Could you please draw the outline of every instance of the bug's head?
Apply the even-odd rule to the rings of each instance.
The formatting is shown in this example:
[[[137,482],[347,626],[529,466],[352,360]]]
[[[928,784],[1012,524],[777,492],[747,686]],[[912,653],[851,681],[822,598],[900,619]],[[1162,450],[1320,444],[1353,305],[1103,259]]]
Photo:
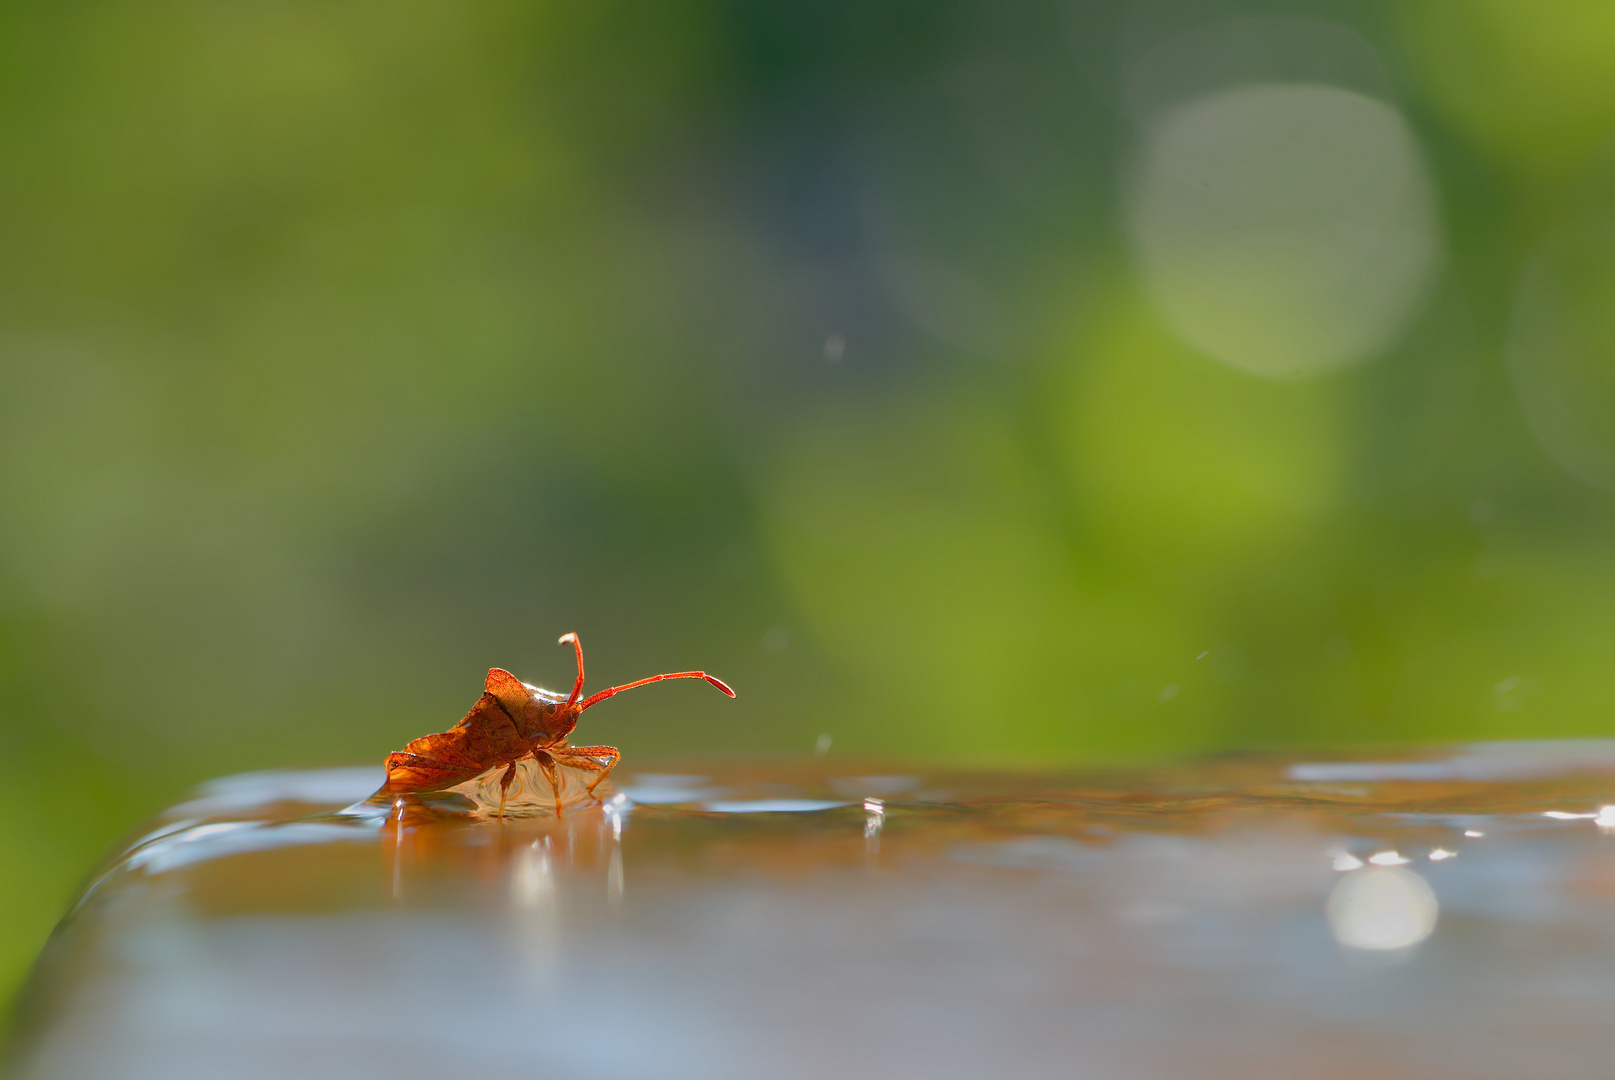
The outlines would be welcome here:
[[[489,670],[485,686],[487,691],[495,697],[503,711],[509,715],[523,738],[551,741],[565,737],[576,726],[582,703],[569,700],[566,695],[524,683],[509,672],[497,668]]]
[[[583,709],[582,703],[553,692],[527,685],[533,700],[533,714],[546,737],[556,738],[566,737],[576,726]]]

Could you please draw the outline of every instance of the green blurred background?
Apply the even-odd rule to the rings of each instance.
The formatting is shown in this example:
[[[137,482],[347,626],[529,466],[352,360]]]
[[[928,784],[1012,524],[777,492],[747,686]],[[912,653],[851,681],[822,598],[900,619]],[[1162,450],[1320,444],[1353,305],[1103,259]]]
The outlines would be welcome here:
[[[669,755],[830,751],[996,764],[1088,762],[1255,746],[1605,734],[1615,705],[1615,78],[1615,10],[1605,0],[1199,3],[1175,0],[683,0],[661,3],[467,3],[462,0],[87,2],[0,6],[0,714],[14,818],[0,833],[0,988],[13,986],[87,868],[118,835],[204,777],[260,768],[366,762],[459,718],[494,663],[553,687],[570,678],[561,632],[581,633],[595,687],[673,668],[705,666],[741,690],[734,704],[693,683],[626,696],[589,715],[588,734],[642,761]]]

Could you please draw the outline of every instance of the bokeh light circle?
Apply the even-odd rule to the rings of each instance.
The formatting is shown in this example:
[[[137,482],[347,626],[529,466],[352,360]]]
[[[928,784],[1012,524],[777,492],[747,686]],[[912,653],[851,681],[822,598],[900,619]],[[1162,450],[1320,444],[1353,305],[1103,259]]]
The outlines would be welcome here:
[[[1405,948],[1423,941],[1434,931],[1440,907],[1433,890],[1419,874],[1397,867],[1372,867],[1350,872],[1340,880],[1328,899],[1326,913],[1332,933],[1339,943],[1350,948],[1378,951]]]
[[[1147,285],[1166,323],[1189,344],[1230,365],[1270,378],[1307,375],[1363,361],[1391,346],[1415,315],[1433,277],[1441,252],[1434,190],[1417,141],[1398,111],[1376,98],[1331,86],[1273,82],[1212,93],[1167,111],[1148,125],[1130,185],[1129,220]]]

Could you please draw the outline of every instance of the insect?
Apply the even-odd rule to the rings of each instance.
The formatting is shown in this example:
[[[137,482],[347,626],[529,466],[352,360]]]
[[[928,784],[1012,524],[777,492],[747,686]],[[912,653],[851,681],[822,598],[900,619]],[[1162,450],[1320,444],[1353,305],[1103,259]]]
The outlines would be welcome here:
[[[577,679],[569,696],[525,684],[507,671],[495,667],[488,672],[483,695],[454,727],[446,732],[419,737],[387,757],[384,791],[396,794],[444,790],[502,765],[506,768],[500,779],[500,818],[520,760],[533,756],[554,791],[557,816],[561,814],[561,781],[556,769],[563,765],[599,774],[586,786],[590,796],[621,758],[621,752],[612,746],[572,746],[567,740],[583,711],[623,691],[667,679],[698,678],[706,680],[733,699],[735,692],[722,681],[702,671],[664,673],[607,689],[580,700],[584,681],[583,651],[576,633],[567,633],[557,643],[573,645],[577,661]]]

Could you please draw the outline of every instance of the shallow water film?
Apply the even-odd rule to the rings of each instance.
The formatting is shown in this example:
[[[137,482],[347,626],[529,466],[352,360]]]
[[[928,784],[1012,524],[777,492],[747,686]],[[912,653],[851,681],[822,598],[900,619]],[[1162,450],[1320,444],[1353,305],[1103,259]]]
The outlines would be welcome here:
[[[401,801],[366,801],[379,769],[260,773],[219,779],[171,810],[100,872],[55,935],[27,991],[12,1064],[19,1078],[387,1077],[462,1074],[629,1077],[1607,1077],[1615,1047],[1615,771],[1615,741],[1470,744],[1396,758],[1241,758],[1128,774],[1018,775],[854,769],[823,760],[628,774],[596,804],[569,787],[562,816],[537,798],[491,820],[476,788]]]

